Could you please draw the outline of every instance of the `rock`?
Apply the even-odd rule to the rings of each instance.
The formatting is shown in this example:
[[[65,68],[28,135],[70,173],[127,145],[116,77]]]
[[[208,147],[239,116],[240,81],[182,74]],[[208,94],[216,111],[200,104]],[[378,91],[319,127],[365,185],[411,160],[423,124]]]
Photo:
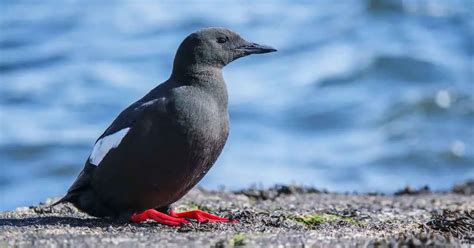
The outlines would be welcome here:
[[[249,246],[307,246],[323,244],[328,247],[339,246],[419,246],[456,246],[462,243],[474,242],[473,232],[474,198],[473,194],[462,194],[449,192],[441,193],[414,193],[394,195],[368,194],[339,194],[291,186],[277,186],[269,189],[246,189],[238,192],[216,191],[209,191],[199,188],[193,190],[175,205],[178,206],[194,206],[207,209],[216,214],[239,219],[239,223],[234,224],[222,223],[213,223],[201,224],[194,222],[178,228],[169,227],[150,222],[136,224],[93,218],[79,211],[70,204],[59,205],[51,208],[47,205],[32,206],[31,208],[19,208],[13,211],[0,213],[0,247],[32,247],[75,246],[79,245],[87,247],[138,246],[146,247],[155,245],[179,247],[188,246],[227,247],[231,245],[242,244]],[[310,226],[298,222],[298,217],[319,215],[328,217],[321,222],[315,222]]]

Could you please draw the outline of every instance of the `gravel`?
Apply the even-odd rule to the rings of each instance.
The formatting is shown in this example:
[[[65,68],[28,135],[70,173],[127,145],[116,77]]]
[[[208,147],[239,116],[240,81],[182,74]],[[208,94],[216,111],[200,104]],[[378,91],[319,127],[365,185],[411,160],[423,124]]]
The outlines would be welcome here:
[[[48,206],[56,199],[50,199],[38,206],[22,207],[12,211],[0,213],[0,247],[148,247],[152,246],[169,247],[229,247],[233,246],[288,247],[332,247],[336,245],[349,246],[435,246],[468,247],[474,244],[474,209],[473,180],[454,187],[450,192],[432,192],[427,186],[420,189],[407,188],[391,195],[373,193],[369,194],[348,194],[332,193],[317,189],[282,185],[264,189],[254,187],[236,192],[221,191],[211,191],[200,188],[196,188],[173,206],[178,210],[200,209],[240,220],[237,224],[221,223],[209,223],[199,224],[195,222],[179,227],[170,227],[151,222],[137,224],[117,222],[113,220],[94,218],[80,212],[70,204],[64,204],[53,207]]]

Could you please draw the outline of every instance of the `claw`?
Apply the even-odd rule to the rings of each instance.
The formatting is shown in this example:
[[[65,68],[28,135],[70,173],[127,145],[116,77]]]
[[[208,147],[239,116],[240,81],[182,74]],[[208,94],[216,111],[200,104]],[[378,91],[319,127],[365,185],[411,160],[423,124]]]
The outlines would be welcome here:
[[[172,210],[169,211],[169,215],[161,212],[154,209],[149,209],[139,213],[135,213],[131,216],[130,221],[137,223],[145,221],[151,219],[161,224],[172,226],[179,226],[190,222],[184,218],[197,220],[199,223],[216,222],[227,222],[238,223],[238,220],[234,220],[227,218],[220,217],[200,210],[194,210],[178,213],[177,213]]]
[[[175,212],[172,210],[169,211],[170,216],[177,218],[185,218],[194,219],[198,221],[199,223],[210,222],[227,222],[238,223],[238,221],[227,218],[220,217],[206,212],[201,210],[193,210],[179,213]]]
[[[137,223],[142,222],[146,220],[151,219],[161,224],[172,226],[179,226],[186,223],[190,223],[186,219],[172,216],[162,213],[154,209],[149,209],[140,213],[136,213],[131,216],[130,220],[133,222]]]

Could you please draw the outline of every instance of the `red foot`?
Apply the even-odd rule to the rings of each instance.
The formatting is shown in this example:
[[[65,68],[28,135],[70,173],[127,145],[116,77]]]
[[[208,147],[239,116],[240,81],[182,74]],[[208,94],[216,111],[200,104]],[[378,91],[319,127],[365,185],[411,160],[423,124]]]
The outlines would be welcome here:
[[[211,214],[201,210],[194,210],[178,213],[177,213],[172,210],[171,209],[169,213],[171,217],[181,218],[185,218],[194,219],[201,223],[206,222],[231,222],[235,223],[239,221],[233,220],[226,218],[221,217],[214,215]]]
[[[154,209],[148,209],[141,213],[136,213],[132,215],[130,219],[133,222],[137,222],[135,223],[146,221],[144,220],[152,219],[161,224],[173,226],[180,226],[181,224],[188,223],[187,219],[172,216],[162,213]]]

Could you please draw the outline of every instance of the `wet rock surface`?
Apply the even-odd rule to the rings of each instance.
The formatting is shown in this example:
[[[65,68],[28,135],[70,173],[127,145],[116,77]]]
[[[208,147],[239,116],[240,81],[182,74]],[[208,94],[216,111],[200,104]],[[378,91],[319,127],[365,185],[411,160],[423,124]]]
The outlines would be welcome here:
[[[153,222],[139,223],[120,223],[112,220],[91,218],[67,203],[49,208],[54,199],[49,199],[46,203],[35,206],[19,208],[14,211],[0,213],[0,246],[35,247],[63,246],[84,247],[142,247],[157,246],[176,247],[203,246],[208,247],[255,246],[270,247],[283,246],[294,247],[299,246],[332,247],[337,244],[352,246],[406,245],[411,246],[427,245],[440,246],[468,246],[474,244],[474,196],[470,190],[473,183],[469,182],[455,187],[451,192],[434,192],[425,189],[389,195],[375,194],[338,194],[316,189],[291,186],[276,186],[269,189],[249,188],[238,192],[210,191],[198,188],[193,190],[173,206],[179,211],[196,208],[240,220],[238,224],[216,223],[199,224],[194,222],[177,228],[160,225]]]

